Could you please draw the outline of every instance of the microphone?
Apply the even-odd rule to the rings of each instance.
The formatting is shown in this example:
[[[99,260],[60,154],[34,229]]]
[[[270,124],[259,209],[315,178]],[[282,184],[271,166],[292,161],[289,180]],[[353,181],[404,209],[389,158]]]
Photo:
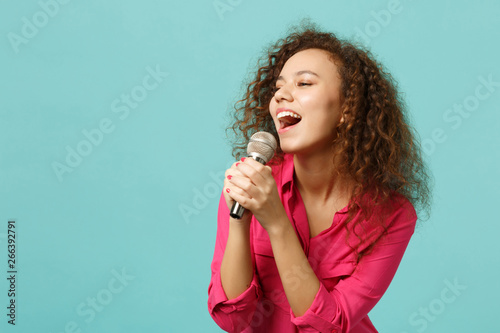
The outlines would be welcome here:
[[[274,136],[267,132],[261,131],[252,135],[248,144],[247,151],[247,155],[260,163],[264,165],[272,158],[277,148],[277,142]],[[241,206],[238,202],[234,202],[232,207],[230,211],[230,216],[236,219],[241,219],[243,215],[245,208]]]

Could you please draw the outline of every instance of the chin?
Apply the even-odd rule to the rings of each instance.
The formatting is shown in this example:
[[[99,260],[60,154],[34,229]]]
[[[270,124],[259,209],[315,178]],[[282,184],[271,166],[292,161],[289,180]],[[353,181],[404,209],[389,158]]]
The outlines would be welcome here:
[[[300,152],[300,148],[296,146],[289,144],[281,144],[280,147],[283,152],[289,154],[294,154],[298,152]]]

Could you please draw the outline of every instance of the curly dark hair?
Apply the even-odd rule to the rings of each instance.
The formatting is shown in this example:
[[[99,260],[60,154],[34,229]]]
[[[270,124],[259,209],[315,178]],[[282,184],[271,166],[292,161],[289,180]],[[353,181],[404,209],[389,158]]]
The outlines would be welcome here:
[[[383,229],[382,235],[387,229],[384,220],[384,214],[373,214],[375,207],[385,207],[388,201],[397,202],[397,198],[403,196],[411,202],[417,211],[429,212],[431,197],[429,174],[421,155],[421,150],[417,134],[409,124],[406,105],[398,91],[396,81],[383,68],[366,49],[346,40],[339,39],[335,34],[321,31],[313,24],[307,22],[293,28],[287,37],[279,40],[269,47],[264,57],[259,60],[257,71],[253,73],[243,98],[235,104],[234,122],[230,128],[234,135],[233,155],[238,159],[245,154],[246,145],[251,135],[258,131],[266,131],[271,133],[279,140],[269,109],[269,104],[274,95],[275,83],[286,61],[297,52],[311,48],[327,51],[336,65],[341,79],[342,113],[344,120],[337,125],[337,137],[332,144],[336,156],[342,156],[342,163],[338,167],[337,174],[348,176],[355,184],[350,197],[358,200],[351,200],[348,208],[349,214],[345,226],[349,232],[354,232],[359,241],[357,248],[363,241],[363,236],[354,231],[356,224],[369,219]],[[373,248],[375,241],[361,253],[355,249],[359,259]],[[278,148],[275,159],[279,162],[284,153]],[[361,212],[361,218],[353,218]]]

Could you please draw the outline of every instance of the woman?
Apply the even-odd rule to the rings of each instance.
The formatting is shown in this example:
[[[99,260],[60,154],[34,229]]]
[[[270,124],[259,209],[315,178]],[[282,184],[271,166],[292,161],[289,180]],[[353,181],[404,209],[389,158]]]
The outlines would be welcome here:
[[[239,104],[236,120],[232,128],[240,140],[235,147],[235,157],[240,158],[251,133],[262,130],[275,134],[280,146],[271,164],[264,166],[250,158],[243,158],[226,171],[223,193],[219,206],[217,235],[208,300],[209,313],[220,327],[231,332],[377,332],[367,315],[389,286],[414,230],[417,217],[414,207],[427,207],[429,195],[426,174],[419,148],[404,113],[404,106],[389,75],[364,51],[330,33],[324,33],[310,27],[292,33],[272,46]],[[229,218],[229,209],[235,200],[247,209],[241,220]]]

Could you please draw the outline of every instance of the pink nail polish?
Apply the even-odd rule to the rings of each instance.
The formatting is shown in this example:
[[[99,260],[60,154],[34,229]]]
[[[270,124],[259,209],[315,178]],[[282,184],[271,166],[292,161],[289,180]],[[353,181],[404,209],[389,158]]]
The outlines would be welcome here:
[[[246,158],[244,157],[240,159],[242,160],[240,161],[244,162]]]
[[[229,180],[231,180],[232,176],[230,175],[228,175],[227,178]]]
[[[237,165],[234,165],[237,167],[240,163],[239,162],[235,164]]]
[[[229,193],[230,191],[230,189],[228,188],[226,188],[226,192]]]

